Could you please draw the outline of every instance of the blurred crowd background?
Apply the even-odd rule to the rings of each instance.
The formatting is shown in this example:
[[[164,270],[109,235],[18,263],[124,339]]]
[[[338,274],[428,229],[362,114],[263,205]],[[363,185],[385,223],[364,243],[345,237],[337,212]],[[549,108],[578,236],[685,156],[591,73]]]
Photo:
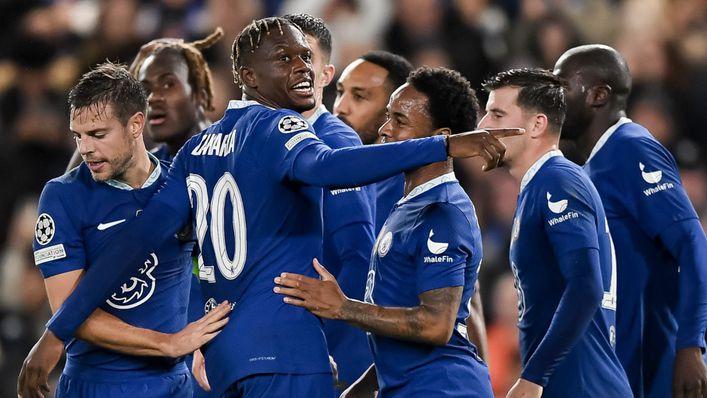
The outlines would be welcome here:
[[[633,120],[646,126],[674,155],[680,167],[685,187],[705,226],[707,222],[707,172],[704,155],[707,150],[707,0],[261,0],[0,0],[0,176],[3,183],[0,187],[0,397],[12,397],[21,362],[40,334],[50,314],[40,273],[33,264],[32,248],[37,200],[44,182],[63,173],[74,147],[68,129],[67,93],[79,76],[94,65],[107,59],[129,64],[142,44],[156,37],[202,38],[221,25],[226,38],[205,53],[213,72],[216,110],[211,116],[213,121],[221,117],[229,99],[241,96],[232,81],[230,56],[232,40],[245,25],[260,17],[303,11],[323,18],[331,29],[334,41],[333,61],[339,72],[351,61],[371,49],[384,49],[406,56],[415,65],[447,66],[461,71],[477,89],[486,76],[511,67],[532,66],[550,68],[565,50],[575,45],[600,42],[614,46],[626,57],[635,82],[628,113]],[[519,188],[504,169],[481,174],[478,162],[457,162],[457,173],[476,206],[484,238],[484,259],[480,277],[488,334],[492,383],[502,397],[519,372],[517,329],[517,298],[507,260],[510,228]],[[331,108],[335,93],[331,85],[324,102]]]

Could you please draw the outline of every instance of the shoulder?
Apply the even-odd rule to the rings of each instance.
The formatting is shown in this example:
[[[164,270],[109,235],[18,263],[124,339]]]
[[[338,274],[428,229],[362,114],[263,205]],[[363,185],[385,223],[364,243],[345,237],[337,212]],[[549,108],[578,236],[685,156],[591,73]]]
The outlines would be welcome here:
[[[315,133],[319,137],[332,148],[358,146],[362,145],[360,138],[356,132],[337,117],[328,112],[326,112],[320,116],[314,124]]]
[[[46,183],[42,192],[42,196],[46,198],[50,197],[58,199],[77,195],[84,191],[87,187],[91,185],[93,181],[90,172],[85,164],[81,162],[81,164],[63,175],[55,178]]]
[[[619,127],[612,138],[611,143],[614,148],[614,152],[618,155],[616,160],[620,161],[621,159],[634,158],[643,154],[652,154],[669,155],[667,149],[658,141],[653,136],[647,129],[640,125],[635,123],[627,123]]]
[[[451,201],[444,200],[432,202],[424,206],[419,213],[418,219],[420,225],[433,224],[446,225],[449,229],[458,230],[463,230],[468,228],[468,222],[469,218],[468,210],[463,208],[462,204]]]
[[[589,201],[589,199],[595,189],[588,175],[578,166],[563,157],[557,157],[550,160],[538,173],[534,179],[534,189],[538,191],[537,195],[545,195],[543,199],[551,200],[546,196],[559,195],[581,198],[585,201]]]

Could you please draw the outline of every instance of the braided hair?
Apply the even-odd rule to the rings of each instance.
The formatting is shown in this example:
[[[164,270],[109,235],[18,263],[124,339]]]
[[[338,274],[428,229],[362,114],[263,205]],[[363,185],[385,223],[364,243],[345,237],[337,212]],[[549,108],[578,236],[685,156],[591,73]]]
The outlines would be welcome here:
[[[202,50],[212,47],[224,34],[222,28],[218,27],[204,39],[191,42],[186,42],[179,40],[159,42],[151,53],[145,54],[142,58],[135,61],[132,73],[136,78],[146,58],[151,55],[155,55],[164,51],[175,51],[181,54],[184,58],[188,67],[188,75],[189,83],[196,92],[206,92],[205,104],[204,105],[206,111],[214,111],[213,100],[212,78],[210,69],[202,54]]]
[[[247,51],[251,54],[260,46],[262,39],[265,35],[270,35],[271,31],[277,29],[280,35],[283,35],[283,26],[287,25],[291,26],[300,31],[302,31],[297,25],[286,19],[279,17],[270,17],[254,20],[239,33],[233,42],[231,58],[233,62],[233,70],[234,82],[241,87],[242,83],[239,76],[239,71],[247,62]]]

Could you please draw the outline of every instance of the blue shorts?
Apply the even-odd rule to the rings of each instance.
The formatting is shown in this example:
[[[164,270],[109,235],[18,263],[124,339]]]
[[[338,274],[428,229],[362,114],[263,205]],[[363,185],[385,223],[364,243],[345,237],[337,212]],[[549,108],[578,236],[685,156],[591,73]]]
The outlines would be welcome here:
[[[164,376],[155,376],[140,378],[135,378],[128,381],[117,381],[113,382],[103,381],[91,381],[63,374],[60,376],[55,398],[138,398],[142,397],[159,398],[192,398],[193,392],[191,377],[189,373],[178,373]]]
[[[301,397],[324,398],[331,398],[335,397],[335,390],[331,373],[322,373],[318,374],[259,374],[250,376],[240,380],[233,384],[222,396],[222,398],[282,398]]]

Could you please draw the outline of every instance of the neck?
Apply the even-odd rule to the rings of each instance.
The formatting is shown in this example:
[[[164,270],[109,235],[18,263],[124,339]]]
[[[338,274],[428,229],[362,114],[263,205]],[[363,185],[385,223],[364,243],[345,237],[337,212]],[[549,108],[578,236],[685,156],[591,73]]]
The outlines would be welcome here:
[[[135,189],[142,187],[145,182],[153,171],[155,166],[150,160],[144,145],[139,145],[133,157],[133,161],[123,176],[123,182]]]
[[[407,196],[414,188],[442,175],[447,174],[453,171],[452,161],[451,157],[445,161],[434,163],[409,171],[405,173],[405,179],[404,192],[403,196]]]
[[[315,93],[316,102],[313,108],[309,110],[300,113],[305,117],[305,119],[309,119],[311,116],[315,114],[317,110],[322,103],[323,94],[323,90],[319,90],[319,91]]]
[[[202,117],[198,119],[194,126],[189,129],[186,134],[179,134],[173,139],[167,142],[166,143],[171,156],[174,157],[181,148],[190,138],[204,130],[210,126],[211,122],[202,116]]]
[[[523,178],[532,165],[545,154],[553,150],[558,150],[557,140],[548,140],[545,142],[541,142],[534,146],[528,145],[516,159],[507,161],[509,168],[509,172],[513,179],[519,184],[520,184]]]
[[[599,114],[592,119],[584,133],[577,140],[577,145],[578,151],[582,158],[582,163],[586,162],[593,149],[598,141],[608,128],[615,124],[621,117],[626,117],[626,112],[622,109],[618,110],[613,110],[606,113]]]
[[[242,98],[242,99],[246,101],[250,100],[255,101],[263,105],[273,108],[282,108],[272,101],[259,95],[257,92],[252,94],[247,93],[244,91]]]

